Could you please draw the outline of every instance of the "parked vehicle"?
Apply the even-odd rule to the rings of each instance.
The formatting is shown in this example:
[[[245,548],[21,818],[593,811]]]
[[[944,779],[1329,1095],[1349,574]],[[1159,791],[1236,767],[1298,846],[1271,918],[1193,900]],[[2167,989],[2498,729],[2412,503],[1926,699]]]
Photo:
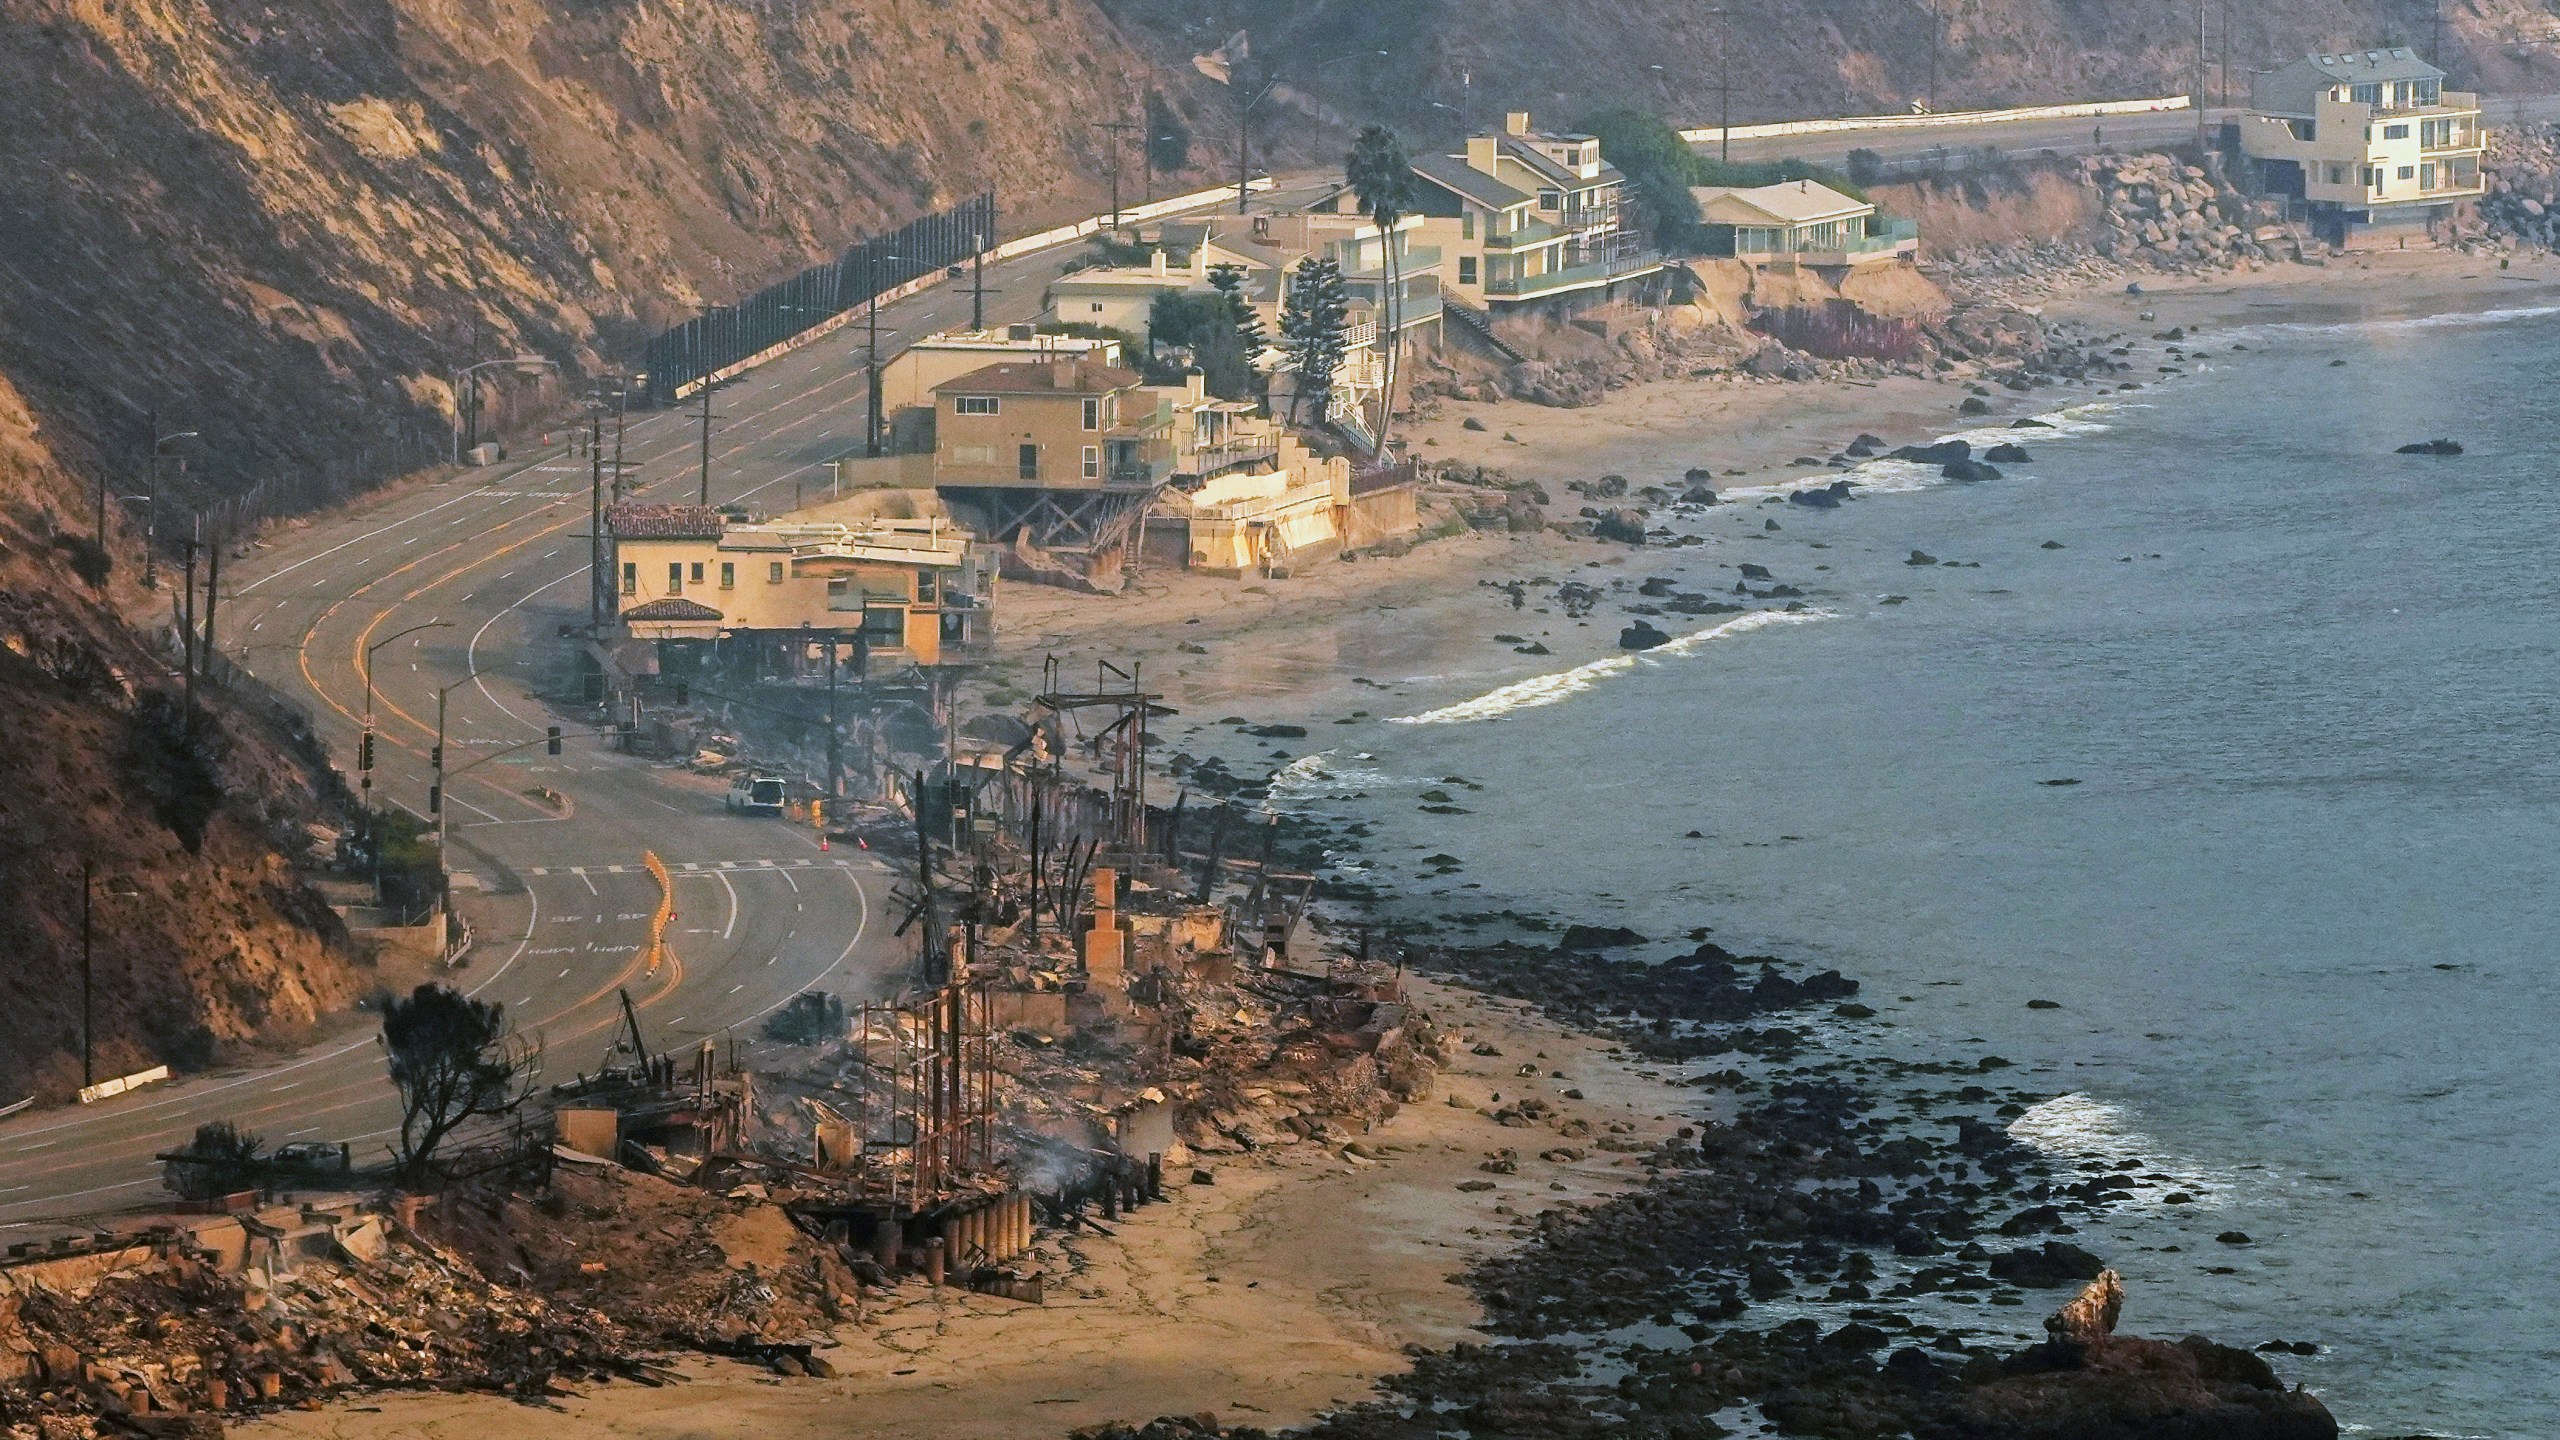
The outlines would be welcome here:
[[[783,813],[786,795],[785,781],[776,775],[745,774],[733,778],[726,797],[726,809],[737,814],[778,816]]]

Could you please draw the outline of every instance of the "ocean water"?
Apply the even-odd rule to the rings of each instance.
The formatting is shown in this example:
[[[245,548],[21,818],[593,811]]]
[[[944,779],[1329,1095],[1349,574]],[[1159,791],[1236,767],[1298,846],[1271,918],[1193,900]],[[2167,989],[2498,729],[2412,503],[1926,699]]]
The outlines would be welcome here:
[[[2523,311],[2436,320],[2261,328],[2198,336],[2209,358],[2145,391],[2049,413],[2061,428],[2016,434],[2035,456],[1996,484],[1945,485],[1908,466],[1871,467],[1866,496],[1836,511],[1741,503],[1690,520],[1809,594],[1798,615],[1659,619],[1676,644],[1500,685],[1415,676],[1373,701],[1383,719],[1318,735],[1335,749],[1302,766],[1301,802],[1375,822],[1365,861],[1395,879],[1445,850],[1465,869],[1425,887],[1444,908],[1536,908],[1667,937],[1707,924],[1724,944],[1836,967],[1863,980],[1879,1048],[1913,1059],[2008,1057],[2006,1080],[2052,1093],[2016,1130],[2057,1155],[2136,1159],[2169,1181],[2082,1238],[2127,1275],[2130,1331],[2318,1341],[2320,1354],[2281,1362],[2359,1431],[2518,1435],[2560,1433],[2560,999],[2560,393],[2560,313]],[[1730,590],[1736,573],[1691,548],[1578,577],[1672,575],[1686,588]],[[2461,459],[2394,457],[2394,445],[2444,435],[2466,443]],[[1417,794],[1456,775],[1464,815],[1422,813]],[[1571,622],[1526,611],[1485,627],[1529,634]],[[1903,563],[1914,548],[1963,567]],[[1614,628],[1624,591],[1592,618]]]

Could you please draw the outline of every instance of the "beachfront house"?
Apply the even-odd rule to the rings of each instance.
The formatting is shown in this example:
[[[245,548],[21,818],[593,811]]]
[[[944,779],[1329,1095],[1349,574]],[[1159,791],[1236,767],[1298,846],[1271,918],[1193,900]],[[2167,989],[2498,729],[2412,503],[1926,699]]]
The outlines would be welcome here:
[[[1092,357],[992,364],[935,386],[933,482],[943,502],[979,536],[1006,546],[1019,574],[1102,585],[1115,584],[1147,504],[1172,476],[1174,408],[1162,396],[1145,388],[1141,375]]]
[[[2251,78],[2250,105],[2240,123],[2241,146],[2256,190],[2292,201],[2322,239],[2342,245],[2404,237],[2452,216],[2457,206],[2484,193],[2481,159],[2486,141],[2478,95],[2444,89],[2444,73],[2404,46],[2308,56]]]
[[[1472,313],[1611,297],[1623,283],[1661,272],[1663,262],[1627,219],[1624,175],[1604,158],[1600,141],[1591,135],[1535,131],[1528,112],[1511,112],[1500,131],[1469,136],[1461,153],[1420,156],[1412,165],[1420,193],[1417,209],[1427,218],[1421,243],[1443,254],[1444,295]]]
[[[935,666],[982,659],[993,643],[994,568],[991,557],[944,518],[891,519],[824,505],[758,522],[697,505],[624,502],[607,510],[618,639],[646,646],[633,657],[642,671],[679,674],[718,669],[771,677],[824,669],[823,647],[837,644],[840,660],[859,655],[874,665]]]
[[[1691,189],[1699,207],[1707,253],[1757,264],[1849,266],[1913,258],[1918,248],[1917,229],[1910,221],[1884,218],[1871,203],[1805,178],[1760,186],[1702,186]]]

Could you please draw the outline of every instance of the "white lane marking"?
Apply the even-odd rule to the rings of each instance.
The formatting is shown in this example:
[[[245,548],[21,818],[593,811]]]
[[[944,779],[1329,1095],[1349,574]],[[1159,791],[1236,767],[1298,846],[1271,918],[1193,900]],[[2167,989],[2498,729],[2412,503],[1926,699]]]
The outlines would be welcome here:
[[[798,893],[800,888],[797,884],[796,879],[789,870],[776,867],[777,873],[781,874],[794,892]]]
[[[252,1084],[362,1050],[376,1049],[379,1041],[370,1037],[328,1051],[308,1056],[262,1073],[244,1076],[197,1089],[178,1090],[161,1099],[133,1108],[108,1113],[128,1116],[151,1114],[191,1104],[204,1097]],[[471,988],[468,993],[475,996],[511,969],[530,944],[540,917],[538,893],[527,887],[529,907],[526,930],[506,962]],[[50,1134],[83,1126],[101,1117],[93,1115],[66,1120],[25,1132],[21,1138]]]
[[[582,868],[574,871],[590,891],[591,895],[600,896],[600,892]],[[603,918],[601,913],[597,918],[600,922]]]
[[[717,877],[727,895],[729,907],[728,919],[720,933],[724,940],[730,938],[739,914],[740,906],[737,894],[726,873],[719,873]]]
[[[502,702],[487,688],[485,676],[477,676],[476,650],[483,637],[502,618],[544,591],[573,577],[580,572],[572,571],[542,584],[494,614],[477,629],[466,648],[466,673],[474,674],[474,684],[485,700],[520,725],[526,723],[523,717]]]
[[[856,878],[848,872],[842,872],[849,883],[853,885],[859,908],[856,928],[844,949],[833,963],[817,976],[813,977],[801,988],[813,988],[844,965],[859,944],[866,929],[869,917],[867,896]],[[751,1023],[787,1003],[791,997],[784,997],[750,1016],[743,1023]]]

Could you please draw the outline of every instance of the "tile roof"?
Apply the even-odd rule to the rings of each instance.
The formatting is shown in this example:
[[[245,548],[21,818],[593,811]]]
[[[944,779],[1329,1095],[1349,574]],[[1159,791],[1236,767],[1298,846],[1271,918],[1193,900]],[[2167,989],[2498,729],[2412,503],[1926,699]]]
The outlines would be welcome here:
[[[1074,362],[1004,363],[993,364],[933,387],[936,393],[1005,394],[1055,393],[1088,394],[1126,389],[1143,383],[1141,374],[1083,357]]]
[[[671,596],[652,601],[620,611],[620,617],[626,621],[720,621],[723,613],[717,609],[686,598]]]
[[[718,540],[726,522],[720,511],[697,505],[634,502],[621,502],[606,510],[607,533],[618,539]]]

